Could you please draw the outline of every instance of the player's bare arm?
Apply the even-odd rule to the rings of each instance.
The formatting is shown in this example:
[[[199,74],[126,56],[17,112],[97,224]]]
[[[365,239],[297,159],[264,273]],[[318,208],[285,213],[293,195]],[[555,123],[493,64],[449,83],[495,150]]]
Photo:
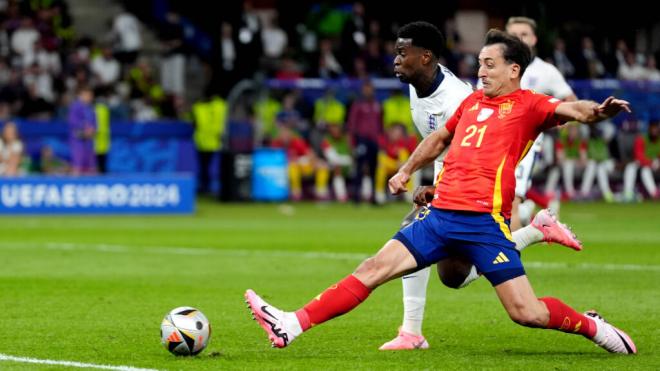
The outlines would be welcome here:
[[[564,102],[558,105],[555,111],[555,115],[562,120],[567,121],[573,120],[588,124],[596,123],[614,116],[622,111],[631,112],[630,102],[610,96],[600,104],[593,101],[581,100],[573,102]]]
[[[409,180],[411,175],[417,170],[435,160],[449,144],[453,136],[446,128],[440,128],[425,138],[417,147],[406,162],[401,167],[397,173],[389,180],[388,184],[390,192],[395,195],[402,193],[407,191],[406,185]]]

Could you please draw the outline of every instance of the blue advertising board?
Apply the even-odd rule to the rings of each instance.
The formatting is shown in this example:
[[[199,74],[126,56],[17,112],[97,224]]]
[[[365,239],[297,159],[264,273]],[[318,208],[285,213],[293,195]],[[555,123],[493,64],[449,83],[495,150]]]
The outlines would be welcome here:
[[[35,176],[19,178],[0,178],[0,214],[92,214],[97,213],[108,214],[193,213],[195,203],[195,181],[191,174],[138,174],[122,176],[92,176],[70,177]]]

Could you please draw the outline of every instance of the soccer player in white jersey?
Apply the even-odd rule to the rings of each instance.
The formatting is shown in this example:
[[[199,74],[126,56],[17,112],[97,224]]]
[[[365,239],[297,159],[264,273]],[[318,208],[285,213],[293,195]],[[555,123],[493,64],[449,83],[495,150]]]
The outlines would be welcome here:
[[[510,17],[507,22],[506,31],[510,34],[516,36],[529,46],[535,56],[521,78],[521,89],[529,89],[567,101],[574,101],[578,99],[559,70],[553,65],[544,61],[536,55],[535,48],[538,40],[536,33],[536,23],[533,19],[525,17]],[[524,201],[527,192],[531,185],[531,175],[535,161],[543,146],[543,132],[536,139],[531,149],[516,168],[516,182],[515,197],[512,210],[511,227],[514,231],[524,225],[528,224],[534,208],[534,203],[530,200]]]
[[[422,136],[426,137],[434,131],[444,126],[446,122],[453,114],[464,98],[471,94],[473,90],[469,84],[457,78],[450,70],[438,63],[438,59],[444,44],[444,38],[436,27],[426,22],[413,22],[402,27],[398,32],[396,46],[395,74],[401,81],[409,84],[411,109],[414,123]],[[429,267],[403,277],[404,320],[397,337],[381,346],[380,350],[425,349],[429,346],[421,331],[430,269]],[[534,243],[542,241],[560,243],[576,250],[582,249],[580,243],[570,231],[545,210],[538,213],[532,224],[513,233],[513,238],[519,251]],[[438,269],[443,283],[449,287],[462,288],[480,276],[472,264],[456,258],[449,258],[438,262]],[[443,153],[434,163],[436,180],[442,166]],[[410,223],[419,210],[413,210],[404,220],[404,224]]]

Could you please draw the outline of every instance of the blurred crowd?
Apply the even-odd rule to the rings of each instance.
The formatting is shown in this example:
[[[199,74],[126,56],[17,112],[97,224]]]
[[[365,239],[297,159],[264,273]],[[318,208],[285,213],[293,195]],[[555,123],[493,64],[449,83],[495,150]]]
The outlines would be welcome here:
[[[391,199],[386,190],[387,181],[407,159],[420,139],[408,111],[409,101],[401,89],[393,89],[382,99],[376,98],[371,81],[366,79],[358,95],[345,97],[336,88],[329,88],[317,99],[309,99],[299,90],[277,90],[263,96],[254,105],[253,125],[261,129],[257,146],[284,148],[288,156],[291,197],[295,201],[304,198],[322,200],[333,199],[345,201],[351,198],[356,202],[364,201],[381,204]],[[547,198],[578,201],[600,199],[610,202],[630,202],[645,199],[660,199],[656,181],[660,176],[660,117],[656,113],[647,124],[630,117],[619,123],[606,121],[592,127],[582,126],[575,123],[566,125],[559,130],[552,130],[546,135],[542,156],[537,159],[533,176],[535,191]],[[432,168],[419,174],[410,184],[411,190],[421,182],[432,183]]]
[[[197,147],[201,190],[207,186],[212,157],[224,146],[232,150],[231,143],[242,143],[238,151],[261,146],[285,149],[288,155],[291,198],[339,199],[380,203],[387,202],[386,180],[409,156],[419,139],[412,123],[405,89],[374,89],[373,79],[391,78],[397,22],[380,20],[364,2],[336,6],[324,1],[310,7],[302,19],[280,25],[278,8],[255,8],[250,0],[244,1],[235,18],[215,20],[210,31],[182,6],[166,9],[161,16],[148,19],[125,10],[113,18],[104,35],[94,38],[78,35],[65,0],[0,1],[0,121],[5,122],[0,143],[0,174],[13,175],[34,171],[55,174],[104,172],[110,139],[109,124],[116,121],[143,122],[165,119],[191,121],[195,126],[194,141]],[[621,124],[606,123],[588,132],[570,126],[550,136],[536,175],[546,183],[539,190],[554,197],[632,201],[641,197],[658,198],[658,118],[653,118],[624,132]],[[570,44],[555,35],[539,56],[552,63],[569,79],[617,78],[621,80],[660,81],[655,56],[623,39],[599,40],[597,45],[588,35]],[[252,128],[247,139],[233,138],[225,124],[235,113],[226,100],[238,82],[244,79],[290,81],[302,78],[320,78],[338,82],[345,78],[362,82],[359,89],[343,89],[332,84],[322,95],[311,98],[301,89],[260,89],[257,98],[243,102]],[[71,158],[62,159],[45,147],[38,156],[26,156],[15,119],[65,121],[71,127]],[[465,48],[453,18],[445,18],[442,27],[448,41],[441,61],[460,77],[474,81],[477,67],[476,56]],[[198,28],[209,31],[212,46],[206,54],[188,36]],[[196,86],[185,77],[195,60],[204,64],[202,85]],[[145,54],[144,23],[156,35],[158,46]],[[642,187],[635,189],[639,175]],[[411,187],[422,181],[414,178]]]

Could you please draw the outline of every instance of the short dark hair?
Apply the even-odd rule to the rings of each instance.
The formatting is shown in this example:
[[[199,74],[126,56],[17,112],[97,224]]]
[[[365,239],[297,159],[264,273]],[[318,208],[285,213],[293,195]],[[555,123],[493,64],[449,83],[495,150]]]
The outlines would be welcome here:
[[[412,22],[405,25],[400,28],[397,33],[397,38],[412,39],[412,45],[415,46],[430,50],[436,58],[440,57],[444,49],[445,43],[445,38],[439,29],[434,25],[428,22],[422,21],[415,21],[417,22]]]
[[[522,40],[503,31],[496,29],[490,29],[486,35],[485,46],[496,44],[503,44],[503,52],[502,50],[503,57],[507,63],[515,63],[519,65],[521,69],[520,76],[522,76],[532,59],[532,54],[530,49]]]

